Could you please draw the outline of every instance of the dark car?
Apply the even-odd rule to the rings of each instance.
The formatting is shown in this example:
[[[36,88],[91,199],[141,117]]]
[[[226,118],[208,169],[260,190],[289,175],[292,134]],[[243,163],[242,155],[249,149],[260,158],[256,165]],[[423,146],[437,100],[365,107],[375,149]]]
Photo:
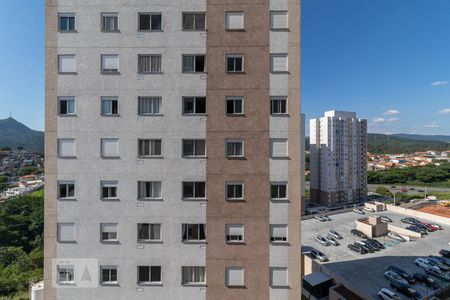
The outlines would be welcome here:
[[[367,253],[367,249],[366,251],[362,246],[361,248],[361,245],[354,244],[350,244],[349,243],[348,248],[351,250],[358,253],[362,254],[366,254]]]
[[[439,261],[440,263],[450,267],[450,260],[447,258],[440,256],[429,255],[429,257]]]
[[[441,250],[440,250],[439,254],[444,257],[446,258],[450,258],[450,251],[448,250],[443,249]]]
[[[385,247],[382,243],[375,239],[368,239],[368,241],[374,244],[380,249],[385,249]]]
[[[424,234],[422,235],[426,235],[428,234],[426,230],[424,230],[415,225],[411,225],[411,226],[406,227],[406,229],[419,233]]]
[[[413,276],[413,277],[416,281],[421,283],[434,289],[438,289],[440,287],[436,280],[425,274],[417,273],[416,272]]]
[[[405,295],[406,296],[410,297],[410,299],[418,300],[422,298],[422,297],[411,285],[402,283],[397,281],[392,281],[391,283],[391,287],[395,290],[393,291],[397,291]]]
[[[368,238],[366,234],[365,234],[359,230],[356,229],[352,229],[351,232],[351,234],[355,235],[361,238],[366,239]]]
[[[392,219],[384,215],[381,215],[380,217],[382,222],[393,222]]]
[[[415,280],[405,271],[397,266],[390,266],[389,265],[388,270],[393,271],[397,273],[402,277],[408,281],[408,283],[412,284],[415,283]]]
[[[406,218],[402,218],[401,221],[403,223],[412,224],[410,225],[415,225],[420,223],[420,221],[414,218],[408,217],[404,217]]]
[[[311,255],[314,259],[318,259],[322,262],[324,262],[328,261],[328,257],[323,253],[320,251],[316,249],[312,249],[310,253]]]

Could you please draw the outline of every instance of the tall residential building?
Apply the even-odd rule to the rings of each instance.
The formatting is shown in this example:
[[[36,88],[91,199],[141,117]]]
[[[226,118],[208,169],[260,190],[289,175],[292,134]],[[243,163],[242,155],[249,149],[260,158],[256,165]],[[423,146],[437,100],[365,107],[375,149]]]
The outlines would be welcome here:
[[[367,121],[364,119],[358,119],[355,112],[331,111],[327,111],[322,118],[310,119],[310,180],[311,202],[325,206],[334,207],[365,201],[367,197]]]
[[[46,171],[45,206],[45,299],[156,299],[160,300],[243,299],[300,299],[300,237],[302,148],[300,106],[300,0],[192,0],[188,1],[160,0],[46,0]]]

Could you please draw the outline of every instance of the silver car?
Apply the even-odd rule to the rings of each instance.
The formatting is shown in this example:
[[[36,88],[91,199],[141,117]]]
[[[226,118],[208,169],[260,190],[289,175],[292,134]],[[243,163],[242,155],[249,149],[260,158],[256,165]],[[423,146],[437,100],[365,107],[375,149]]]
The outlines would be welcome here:
[[[406,240],[406,239],[399,235],[393,232],[388,232],[387,236],[392,239],[402,242],[405,242]]]
[[[384,277],[391,281],[396,281],[404,284],[408,284],[407,280],[406,280],[403,278],[397,273],[393,271],[387,271],[384,273]]]
[[[336,239],[343,239],[342,234],[341,236],[338,232],[334,230],[330,230],[329,233],[326,234],[329,235],[335,238]]]
[[[339,246],[340,244],[334,237],[327,235],[325,238],[326,240],[330,242],[330,244],[334,245],[335,246]]]
[[[315,241],[323,245],[324,246],[330,246],[331,244],[330,242],[320,235],[318,235],[314,237]]]

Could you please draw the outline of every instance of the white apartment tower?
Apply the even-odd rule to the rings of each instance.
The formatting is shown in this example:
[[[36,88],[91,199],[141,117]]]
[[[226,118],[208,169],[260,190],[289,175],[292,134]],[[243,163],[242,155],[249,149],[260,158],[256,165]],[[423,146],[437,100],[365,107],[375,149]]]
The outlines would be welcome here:
[[[322,118],[310,119],[310,167],[311,173],[310,178],[311,202],[329,207],[337,207],[360,202],[366,200],[367,196],[367,121],[364,119],[358,119],[355,112],[333,111],[327,111]]]
[[[46,174],[45,197],[45,299],[117,299],[200,300],[204,299],[297,300],[301,297],[300,219],[302,207],[302,130],[300,110],[300,0],[46,0]]]

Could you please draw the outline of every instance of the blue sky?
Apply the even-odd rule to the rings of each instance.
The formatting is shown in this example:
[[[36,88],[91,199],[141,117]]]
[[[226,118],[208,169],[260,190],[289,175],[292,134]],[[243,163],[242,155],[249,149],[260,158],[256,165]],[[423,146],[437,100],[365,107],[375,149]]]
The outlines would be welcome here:
[[[399,133],[450,134],[450,64],[450,0],[303,0],[302,5],[302,107],[307,119],[322,115],[324,111],[333,109],[357,111],[358,116],[368,119],[370,132]],[[26,5],[16,0],[3,0],[0,12],[0,67],[0,118],[6,118],[10,113],[18,120],[35,129],[44,130],[44,0],[29,0]]]

